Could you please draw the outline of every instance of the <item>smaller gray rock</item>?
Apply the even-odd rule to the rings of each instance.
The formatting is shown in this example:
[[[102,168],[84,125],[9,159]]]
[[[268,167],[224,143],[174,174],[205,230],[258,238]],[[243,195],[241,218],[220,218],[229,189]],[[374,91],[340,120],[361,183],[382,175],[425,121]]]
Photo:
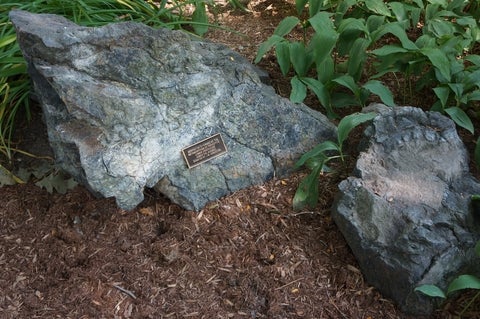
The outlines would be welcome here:
[[[463,271],[479,272],[478,265],[479,260],[474,253],[474,245],[480,238],[480,224],[469,208],[471,194],[480,194],[480,185],[469,173],[467,151],[458,136],[453,121],[435,112],[424,112],[420,109],[411,107],[397,107],[389,110],[382,110],[365,132],[367,149],[359,155],[353,176],[341,182],[339,186],[340,191],[332,208],[333,218],[346,239],[358,261],[366,280],[386,296],[391,298],[407,313],[418,315],[429,314],[435,307],[434,300],[413,291],[420,284],[434,284],[445,289],[449,282]]]

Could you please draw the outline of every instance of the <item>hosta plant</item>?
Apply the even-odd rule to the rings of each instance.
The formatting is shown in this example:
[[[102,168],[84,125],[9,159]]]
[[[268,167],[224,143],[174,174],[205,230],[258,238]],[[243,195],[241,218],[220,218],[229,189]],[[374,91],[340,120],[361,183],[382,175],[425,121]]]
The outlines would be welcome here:
[[[480,86],[480,57],[474,50],[480,39],[480,29],[478,23],[478,5],[475,1],[455,0],[421,0],[399,1],[369,0],[296,0],[297,16],[290,16],[281,21],[272,35],[260,46],[255,61],[259,62],[266,53],[273,48],[280,69],[286,77],[293,70],[291,81],[292,88],[290,97],[293,102],[300,102],[305,99],[308,89],[316,95],[328,116],[334,117],[336,108],[355,105],[365,106],[371,95],[376,95],[385,105],[394,105],[394,99],[405,100],[404,96],[393,96],[390,90],[378,79],[389,73],[394,78],[401,74],[410,85],[414,80],[417,89],[431,88],[438,100],[431,108],[447,114],[460,126],[473,133],[473,124],[465,111],[471,107],[479,114]],[[292,40],[290,34],[300,29],[303,35],[300,40]],[[413,90],[404,91],[397,88],[396,92],[413,95]]]

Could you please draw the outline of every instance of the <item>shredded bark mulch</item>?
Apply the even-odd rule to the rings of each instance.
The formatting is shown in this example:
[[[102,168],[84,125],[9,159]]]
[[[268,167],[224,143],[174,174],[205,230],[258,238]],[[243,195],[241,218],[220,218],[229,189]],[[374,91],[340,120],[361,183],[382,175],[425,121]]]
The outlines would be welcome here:
[[[127,212],[117,208],[113,199],[97,199],[80,185],[64,194],[50,193],[30,183],[0,188],[0,318],[6,318],[332,318],[370,319],[385,318],[410,318],[399,311],[393,303],[364,281],[355,259],[330,216],[330,209],[339,183],[352,167],[353,157],[348,167],[320,177],[321,198],[315,210],[297,212],[292,210],[292,198],[300,180],[306,172],[298,172],[284,179],[276,178],[264,185],[255,186],[210,203],[200,212],[186,211],[150,190],[146,190],[146,199],[136,210]],[[206,37],[225,44],[252,60],[260,43],[270,35],[284,16],[294,13],[293,1],[251,0],[248,12],[241,12],[221,3],[211,18],[246,35],[242,36],[223,30],[211,30]],[[44,142],[45,128],[38,117],[28,126],[20,128],[20,135],[24,137],[23,145],[30,150],[45,151]],[[271,74],[273,85],[281,95],[289,96],[289,81],[281,76],[273,58],[269,55],[259,64]],[[474,295],[465,293],[434,314],[431,318],[455,318]],[[463,318],[480,318],[480,307],[474,305]]]

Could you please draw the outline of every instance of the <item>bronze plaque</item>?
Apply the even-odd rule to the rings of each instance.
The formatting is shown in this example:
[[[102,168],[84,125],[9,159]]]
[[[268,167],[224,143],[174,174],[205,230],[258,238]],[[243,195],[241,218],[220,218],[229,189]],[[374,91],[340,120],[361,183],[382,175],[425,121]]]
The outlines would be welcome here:
[[[192,168],[212,159],[228,152],[225,144],[219,132],[218,133],[183,149],[182,148],[182,153],[189,168]]]

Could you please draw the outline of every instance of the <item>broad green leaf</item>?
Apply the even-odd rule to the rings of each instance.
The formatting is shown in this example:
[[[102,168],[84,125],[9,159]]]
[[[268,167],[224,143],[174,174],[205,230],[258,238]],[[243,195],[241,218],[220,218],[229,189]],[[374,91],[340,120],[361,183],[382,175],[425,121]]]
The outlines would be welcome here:
[[[445,9],[446,7],[447,9],[448,1],[449,0],[428,0],[428,2],[434,5],[437,5]]]
[[[306,50],[304,44],[301,42],[295,41],[297,42],[293,42],[289,43],[289,47],[290,53],[289,51],[291,61],[296,74],[302,77],[306,75],[308,66],[308,58]]]
[[[305,164],[305,167],[312,171],[319,167],[320,166],[325,167],[324,165],[327,158],[325,155],[319,155],[319,156],[308,159]],[[324,170],[323,168],[322,171]]]
[[[466,75],[460,75],[461,78],[461,82],[465,84],[464,91],[469,91],[473,89],[474,88],[480,88],[480,68],[476,67],[472,67],[473,72],[472,73],[469,69],[468,71],[464,73]]]
[[[357,38],[354,42],[350,50],[350,56],[347,63],[347,68],[348,74],[352,76],[356,81],[360,80],[362,74],[364,63],[366,62],[367,56],[366,51],[370,43],[370,41],[364,38]]]
[[[349,89],[355,95],[357,95],[359,92],[359,88],[352,76],[345,74],[333,79],[333,81]]]
[[[448,83],[449,88],[451,89],[457,98],[462,96],[464,91],[464,85],[461,83]]]
[[[334,75],[335,69],[335,63],[332,57],[330,56],[329,56],[319,64],[317,63],[316,65],[317,77],[320,82],[325,83],[326,83],[331,80]]]
[[[297,17],[289,16],[282,20],[274,31],[274,35],[278,35],[278,36],[282,37],[291,32],[296,25],[299,24],[300,20]]]
[[[446,297],[445,293],[438,287],[434,285],[422,285],[420,286],[415,288],[414,291],[418,291],[430,297],[439,297],[445,299]]]
[[[480,241],[478,241],[475,246],[475,251],[478,256],[480,256]],[[477,139],[477,147],[480,143],[480,137],[478,141]]]
[[[444,110],[451,118],[457,125],[466,129],[471,133],[474,134],[474,128],[473,124],[467,114],[461,109],[457,107],[451,107]]]
[[[302,78],[302,80],[308,87],[317,97],[324,108],[326,109],[327,113],[327,117],[331,118],[336,116],[332,109],[331,104],[330,98],[330,94],[327,88],[319,81],[315,79],[309,78]]]
[[[395,16],[397,20],[397,21],[402,22],[409,19],[408,18],[407,12],[405,6],[405,4],[404,3],[396,2],[389,2],[388,5],[390,6],[391,10]]]
[[[437,48],[429,48],[425,47],[420,50],[421,53],[426,56],[435,68],[441,73],[443,77],[449,81],[451,80],[450,67],[450,63],[445,53],[439,49]]]
[[[470,101],[480,101],[480,90],[476,90],[472,92],[468,94],[467,95],[467,100]]]
[[[443,109],[446,107],[448,99],[450,92],[449,88],[445,87],[437,87],[433,88],[433,90],[436,95],[439,99],[441,103]]]
[[[369,77],[372,79],[375,79],[380,78],[386,74],[389,73],[403,72],[403,69],[398,66],[389,66],[387,63],[383,64],[383,63],[377,68],[379,71],[379,72]]]
[[[402,47],[395,45],[386,45],[371,51],[372,54],[379,56],[385,56],[390,54],[399,53],[403,53],[408,52],[410,51]]]
[[[428,21],[434,18],[436,18],[435,17],[439,10],[440,6],[437,4],[429,3],[425,8],[425,21]]]
[[[296,76],[291,79],[291,83],[292,89],[290,96],[290,100],[294,103],[302,103],[304,100],[306,96],[307,90],[306,86],[299,80],[297,76]]]
[[[376,117],[377,113],[371,112],[369,113],[355,113],[345,116],[339,123],[337,128],[338,142],[339,148],[342,149],[342,146],[352,129],[353,129],[359,125]]]
[[[273,34],[275,35],[270,36],[266,41],[261,44],[258,50],[254,63],[259,63],[262,58],[271,48],[275,46],[279,43],[285,40],[284,39],[284,38],[280,36]]]
[[[468,1],[462,0],[450,0],[446,8],[449,11],[454,11],[458,10],[462,11],[468,3]]]
[[[280,67],[281,71],[284,76],[286,76],[290,69],[290,56],[289,51],[290,53],[288,42],[284,41],[279,43],[278,43],[275,48],[277,61]]]
[[[413,4],[414,2],[419,8],[423,8],[424,6],[423,0],[413,0]]]
[[[469,16],[464,16],[466,17],[459,17],[455,19],[455,22],[460,25],[463,26],[467,26],[471,28],[475,28],[477,26],[477,22],[476,21],[473,17]]]
[[[383,0],[365,0],[365,4],[369,10],[375,13],[385,16],[390,16],[390,11],[388,8],[385,4]]]
[[[338,147],[334,142],[330,141],[326,141],[321,143],[316,146],[311,150],[304,154],[296,163],[293,169],[297,169],[304,165],[306,161],[314,157],[317,157],[321,155],[325,155],[325,152],[330,151],[338,151]]]
[[[441,104],[440,100],[438,100],[434,102],[430,109],[430,111],[436,111],[434,112],[444,113],[444,108]]]
[[[337,39],[336,34],[330,34],[327,32],[322,32],[320,33],[316,33],[312,38],[309,45],[309,49],[313,54],[314,61],[317,65],[321,63],[327,58],[331,57],[331,52],[335,47]]]
[[[474,151],[474,160],[477,167],[478,168],[480,169],[480,137],[479,137],[476,142],[476,145]],[[480,256],[480,241],[479,241],[476,246],[476,251],[479,256]]]
[[[336,108],[350,107],[355,106],[360,106],[358,99],[356,99],[353,95],[349,93],[339,92],[333,92],[331,95],[331,105]]]
[[[192,15],[192,19],[194,22],[198,22],[200,24],[194,23],[192,25],[195,33],[201,36],[203,36],[208,30],[208,19],[206,11],[206,6],[204,1],[196,1],[195,8],[195,10]]]
[[[410,12],[412,24],[411,23],[411,27],[416,27],[420,21],[421,16],[423,12],[422,8],[413,8]],[[423,0],[417,0],[421,2]]]
[[[439,19],[430,20],[427,25],[427,29],[428,31],[433,33],[437,38],[440,38],[446,35],[453,35],[455,31],[455,28],[451,22],[439,18]]]
[[[371,15],[367,18],[366,25],[367,29],[369,33],[370,33],[376,30],[382,25],[385,23],[385,16]]]
[[[464,75],[470,72],[470,71],[465,72],[465,62],[464,60],[457,57],[453,61],[450,57],[450,73],[452,76],[452,80],[458,78],[462,80],[458,81],[455,82],[463,82],[465,85],[464,90],[467,85],[468,85],[467,81],[463,81],[463,79]],[[472,74],[474,77],[480,75],[480,73],[476,75],[473,72],[469,74]],[[474,80],[474,82],[478,83],[478,81]],[[477,77],[477,79],[480,79],[480,78]],[[476,71],[480,71],[480,69]]]
[[[368,31],[366,27],[365,22],[363,19],[349,18],[343,20],[338,28],[338,33],[342,34],[343,33],[349,31],[359,31],[366,32]]]
[[[324,11],[321,11],[316,14],[311,18],[308,20],[313,28],[318,34],[324,33],[332,33],[336,34],[335,28],[333,23],[331,19],[332,14]]]
[[[310,19],[309,20],[312,26],[316,32],[312,38],[309,45],[309,50],[313,52],[313,57],[316,64],[320,64],[327,58],[331,56],[331,51],[335,48],[336,42],[338,38],[338,34],[335,30],[333,24],[330,19],[330,15],[325,12],[320,12]]]
[[[298,15],[301,15],[306,5],[309,1],[310,0],[296,0],[295,3],[296,8]]]
[[[301,181],[295,194],[293,200],[293,210],[300,210],[307,206],[312,208],[315,207],[318,201],[319,189],[319,184],[318,177],[324,165],[317,165],[311,173]]]
[[[313,0],[309,2],[309,14],[311,17],[318,13],[320,10],[322,6],[321,5],[322,0]]]
[[[357,98],[360,103],[360,106],[364,107],[365,106],[368,99],[372,94],[373,93],[363,87],[361,87],[359,96]]]
[[[415,51],[419,49],[415,44],[415,43],[410,40],[403,27],[401,22],[397,22],[393,23],[384,24],[377,32],[372,33],[372,41],[375,42],[381,37],[386,34],[389,33],[393,35],[399,39],[403,47],[406,49]]]
[[[480,290],[480,279],[472,275],[460,275],[460,276],[453,280],[449,285],[447,290],[447,294],[449,294],[455,291],[466,289],[475,289]]]
[[[421,49],[427,47],[425,48],[433,47],[437,46],[436,41],[438,40],[429,34],[425,34],[423,35],[422,35],[416,39],[415,43],[417,46],[417,47]]]
[[[394,100],[393,99],[393,95],[389,88],[387,87],[379,81],[375,80],[371,80],[362,86],[366,89],[372,93],[380,97],[381,101],[385,104],[389,106],[395,106]]]
[[[338,3],[336,12],[337,16],[336,15],[335,20],[337,20],[337,18],[342,16],[346,14],[351,8],[353,6],[357,4],[358,4],[359,1],[357,0],[346,0],[342,1],[336,2]]]

